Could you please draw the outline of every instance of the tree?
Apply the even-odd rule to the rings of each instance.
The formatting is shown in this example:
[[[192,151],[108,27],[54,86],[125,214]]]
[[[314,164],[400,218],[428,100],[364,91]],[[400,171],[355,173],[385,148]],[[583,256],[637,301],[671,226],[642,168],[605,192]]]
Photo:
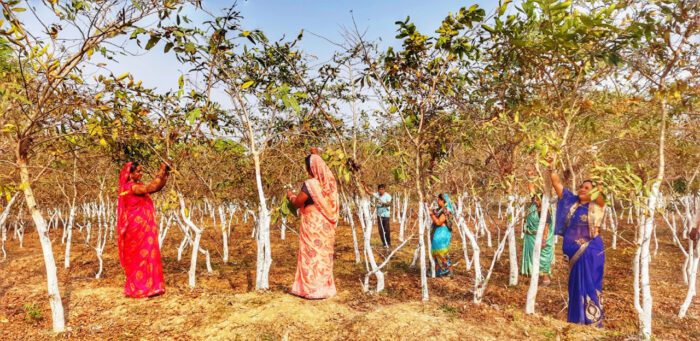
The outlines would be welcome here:
[[[661,190],[666,168],[666,150],[670,100],[680,97],[680,92],[684,90],[687,74],[698,62],[698,43],[696,38],[700,30],[700,7],[695,1],[683,1],[665,0],[652,3],[635,3],[629,9],[631,13],[629,28],[629,34],[642,40],[640,45],[635,45],[629,52],[630,76],[637,78],[638,82],[632,82],[639,91],[643,92],[658,109],[659,127],[660,131],[658,143],[658,167],[656,176],[646,181],[644,197],[646,198],[644,218],[638,229],[637,238],[638,247],[634,262],[635,306],[639,316],[641,336],[645,339],[652,338],[652,307],[653,303],[650,280],[650,244],[655,224],[655,213],[659,204]]]
[[[12,75],[11,86],[5,87],[5,91],[12,92],[3,117],[4,125],[3,130],[13,141],[17,168],[20,176],[20,187],[40,238],[45,264],[54,331],[61,332],[66,330],[61,296],[59,291],[54,258],[45,220],[37,204],[33,183],[44,171],[40,171],[33,179],[30,171],[32,157],[39,153],[45,153],[51,150],[51,141],[89,133],[86,120],[88,116],[86,108],[94,108],[96,102],[88,91],[84,91],[84,83],[80,66],[96,52],[107,58],[112,58],[112,52],[106,48],[105,43],[136,29],[136,25],[144,19],[156,14],[165,17],[179,6],[180,1],[167,1],[162,4],[154,2],[142,3],[127,1],[113,0],[104,2],[70,1],[53,1],[45,4],[56,15],[57,23],[49,25],[43,23],[42,27],[48,27],[47,35],[29,31],[17,15],[27,10],[20,1],[1,1],[5,21],[0,28],[0,34],[12,44],[19,70]],[[63,26],[75,27],[80,33],[79,44],[71,45],[63,44],[57,39]]]

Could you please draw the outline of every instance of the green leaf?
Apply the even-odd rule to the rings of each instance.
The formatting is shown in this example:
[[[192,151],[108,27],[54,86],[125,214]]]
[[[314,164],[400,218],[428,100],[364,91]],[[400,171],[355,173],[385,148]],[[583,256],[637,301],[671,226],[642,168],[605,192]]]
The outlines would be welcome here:
[[[297,209],[289,199],[285,196],[283,200],[279,209],[281,214],[286,217],[287,216],[292,215],[296,217],[297,215]]]
[[[195,120],[197,120],[201,115],[201,109],[199,108],[195,108],[195,109],[189,112],[186,117],[187,120],[190,125],[194,124]]]
[[[147,49],[145,50],[149,50],[153,47],[159,42],[160,38],[159,36],[154,36],[156,35],[152,36],[151,37],[147,43],[145,48]]]
[[[174,44],[172,42],[168,42],[168,44],[167,42],[164,48],[164,53],[168,53],[170,51]]]
[[[256,83],[252,80],[250,80],[246,82],[241,85],[241,89],[245,90],[246,89],[250,87]]]
[[[294,112],[298,114],[301,110],[299,105],[295,97],[289,97],[289,102],[291,105],[294,111]]]

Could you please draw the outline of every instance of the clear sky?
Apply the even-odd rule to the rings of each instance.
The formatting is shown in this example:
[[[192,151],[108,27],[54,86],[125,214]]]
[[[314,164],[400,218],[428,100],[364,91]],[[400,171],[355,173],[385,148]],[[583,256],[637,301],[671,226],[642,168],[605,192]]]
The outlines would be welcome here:
[[[318,57],[320,61],[328,60],[336,47],[324,40],[309,33],[313,32],[334,41],[341,41],[340,34],[342,26],[352,27],[351,10],[360,29],[367,29],[367,39],[382,39],[382,45],[396,44],[396,28],[395,21],[405,19],[408,15],[421,31],[433,32],[448,13],[457,11],[460,7],[478,4],[488,12],[492,11],[497,5],[497,0],[462,1],[452,0],[435,0],[431,1],[407,0],[251,0],[237,2],[244,19],[243,24],[246,29],[260,29],[271,39],[279,39],[285,34],[289,37],[295,37],[302,28],[307,32],[303,38],[301,47],[308,53]],[[162,91],[177,87],[177,79],[184,70],[172,55],[163,55],[161,46],[139,57],[119,57],[119,63],[109,64],[115,75],[129,71],[146,86],[155,87]],[[213,13],[220,13],[222,9],[231,5],[233,1],[215,0],[203,0],[203,6]],[[188,16],[195,21],[202,20],[203,15],[188,10]]]

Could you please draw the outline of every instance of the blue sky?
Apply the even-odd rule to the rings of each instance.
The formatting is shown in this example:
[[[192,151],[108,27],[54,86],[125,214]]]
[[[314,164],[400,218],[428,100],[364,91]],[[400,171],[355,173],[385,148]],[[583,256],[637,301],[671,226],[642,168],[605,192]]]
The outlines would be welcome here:
[[[367,30],[366,39],[372,41],[379,41],[382,48],[399,44],[395,38],[396,32],[395,20],[403,20],[409,15],[420,31],[427,33],[434,32],[448,13],[457,11],[462,7],[478,4],[490,14],[498,4],[498,0],[473,0],[469,1],[443,0],[423,1],[415,0],[275,0],[238,0],[238,7],[243,17],[243,25],[246,30],[261,29],[271,40],[279,39],[285,35],[289,38],[295,37],[303,28],[306,32],[300,46],[308,54],[317,57],[319,62],[327,61],[333,54],[337,47],[327,41],[312,34],[312,32],[336,42],[342,42],[341,33],[343,27],[352,28],[351,10],[360,31]],[[127,48],[139,55],[118,56],[116,61],[106,61],[96,54],[91,63],[106,62],[108,70],[116,75],[129,72],[146,87],[153,87],[162,92],[177,88],[179,75],[187,72],[186,66],[181,65],[172,54],[163,54],[163,43],[149,51],[140,51],[133,42],[127,40]],[[56,21],[56,17],[49,9],[39,2],[29,1],[30,5],[37,11],[37,15],[47,26]],[[46,36],[44,27],[27,11],[20,15],[21,20],[25,21],[30,32],[40,36]],[[232,6],[233,1],[215,0],[202,0],[203,7],[215,15],[223,13],[222,9]],[[189,6],[182,12],[196,23],[210,19],[206,14]],[[76,37],[77,31],[65,26],[59,37],[64,38]],[[96,70],[93,66],[87,65],[85,71],[91,75]],[[216,93],[212,95],[226,107],[225,100]]]
[[[309,33],[313,32],[335,41],[341,41],[340,34],[342,26],[352,27],[351,10],[359,27],[362,30],[367,29],[367,39],[382,39],[382,45],[396,44],[396,28],[395,21],[405,19],[408,15],[421,31],[433,32],[448,13],[457,11],[460,7],[478,4],[489,12],[495,8],[497,1],[474,1],[438,0],[430,1],[408,0],[358,0],[354,1],[340,0],[250,0],[237,2],[244,18],[243,23],[246,29],[262,29],[270,39],[278,39],[285,35],[290,38],[296,36],[302,28],[306,31],[301,46],[307,53],[318,57],[320,62],[327,59],[333,54],[336,47],[324,40]],[[135,57],[119,57],[119,63],[110,63],[110,69],[116,74],[129,71],[146,86],[155,87],[162,91],[177,87],[177,79],[185,70],[172,55],[163,55],[161,46],[145,54]],[[213,13],[220,13],[222,9],[231,5],[233,1],[205,0],[202,5]],[[196,22],[205,17],[200,13],[195,13],[190,10],[188,16]]]

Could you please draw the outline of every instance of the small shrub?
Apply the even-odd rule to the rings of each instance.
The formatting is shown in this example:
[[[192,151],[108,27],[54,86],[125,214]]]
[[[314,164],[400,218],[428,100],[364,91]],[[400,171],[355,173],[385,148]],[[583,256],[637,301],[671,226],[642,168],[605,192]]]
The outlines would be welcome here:
[[[41,320],[43,317],[42,313],[35,304],[36,303],[28,303],[23,306],[23,308],[25,312],[25,318],[27,321],[34,322]]]

